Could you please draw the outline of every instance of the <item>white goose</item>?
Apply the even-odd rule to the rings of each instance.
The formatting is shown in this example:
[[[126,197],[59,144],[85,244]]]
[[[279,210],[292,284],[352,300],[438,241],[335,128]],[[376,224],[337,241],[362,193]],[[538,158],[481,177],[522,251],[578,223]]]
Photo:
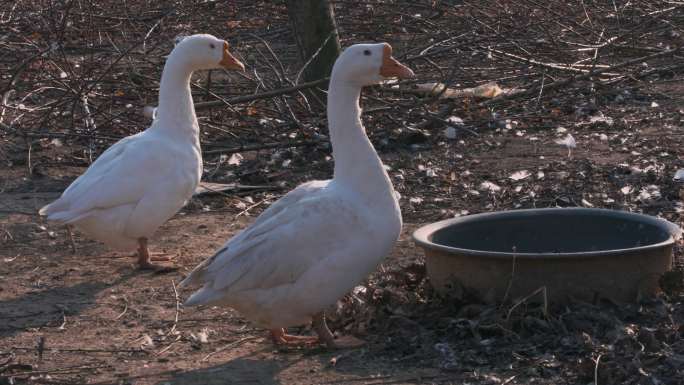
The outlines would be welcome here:
[[[113,248],[126,251],[138,249],[138,263],[141,268],[152,268],[146,242],[157,228],[177,212],[192,195],[200,180],[202,172],[202,161],[199,139],[199,129],[190,89],[190,77],[195,70],[220,68],[244,70],[244,65],[229,53],[228,43],[213,36],[203,34],[190,36],[179,42],[168,57],[162,75],[159,94],[159,116],[148,129],[143,132],[124,138],[109,148],[78,178],[65,190],[59,199],[41,209],[40,214],[68,226],[72,225],[90,237],[101,241]]]
[[[325,322],[323,309],[336,301],[373,271],[391,250],[400,233],[402,222],[400,210],[393,187],[381,161],[366,134],[360,118],[359,96],[363,86],[378,83],[388,77],[412,78],[413,72],[393,58],[388,43],[355,45],[346,49],[336,61],[330,81],[327,112],[335,165],[333,180],[307,182],[291,191],[263,212],[253,224],[232,238],[214,255],[195,268],[181,285],[197,283],[203,286],[186,301],[185,305],[218,304],[230,306],[258,325],[269,329],[276,344],[306,344],[321,342],[330,347],[354,346],[361,342],[350,337],[335,340]],[[293,336],[286,334],[284,328],[305,323],[311,320],[318,337]]]

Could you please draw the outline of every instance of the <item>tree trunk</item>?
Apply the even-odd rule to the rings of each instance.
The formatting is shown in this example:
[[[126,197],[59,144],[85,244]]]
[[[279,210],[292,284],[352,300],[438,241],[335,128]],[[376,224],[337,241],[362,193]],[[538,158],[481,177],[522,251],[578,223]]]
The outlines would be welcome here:
[[[303,80],[309,82],[330,76],[333,65],[341,50],[331,0],[286,0],[289,18],[303,63],[311,61],[303,72]],[[321,49],[313,60],[310,59]]]

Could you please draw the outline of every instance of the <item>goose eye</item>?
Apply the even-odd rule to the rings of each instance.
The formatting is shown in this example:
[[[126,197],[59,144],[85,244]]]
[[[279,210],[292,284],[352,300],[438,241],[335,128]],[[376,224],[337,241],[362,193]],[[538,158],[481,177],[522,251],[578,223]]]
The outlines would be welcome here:
[[[369,56],[371,55],[371,51],[369,50],[364,50],[363,53],[365,56]]]
[[[215,49],[215,45],[212,43],[209,44],[209,45],[211,49]]]

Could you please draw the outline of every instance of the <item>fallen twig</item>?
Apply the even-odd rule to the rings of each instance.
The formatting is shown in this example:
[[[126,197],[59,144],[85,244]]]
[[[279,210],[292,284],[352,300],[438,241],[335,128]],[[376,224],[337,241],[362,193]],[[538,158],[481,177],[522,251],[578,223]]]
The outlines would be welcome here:
[[[59,348],[51,347],[46,350],[50,352],[69,353],[147,353],[146,351],[139,349],[104,349],[74,348]],[[30,351],[34,351],[37,349],[34,347],[18,347],[14,346],[10,350]]]
[[[175,340],[168,345],[164,348],[154,354],[156,356],[158,356],[166,352],[183,337],[181,335],[177,335]]]
[[[578,81],[590,79],[592,77],[621,68],[664,57],[680,51],[681,47],[671,49],[637,58],[628,60],[609,67],[596,69],[578,76],[571,77],[553,82],[543,86],[547,91],[563,87]],[[523,91],[504,95],[479,103],[479,107],[485,107],[505,101],[508,101],[528,96],[535,96],[539,91],[539,87],[531,87]]]
[[[260,200],[260,201],[256,203],[249,206],[237,214],[236,215],[234,218],[236,220],[241,216],[246,214],[249,210],[258,206],[264,203],[267,200]]]
[[[202,151],[204,155],[217,154],[229,154],[239,152],[250,151],[254,151],[266,149],[282,148],[293,147],[298,147],[310,145],[314,145],[325,142],[321,140],[302,140],[304,141],[291,142],[287,141],[283,142],[266,143],[250,145],[243,145],[235,147],[229,148],[218,149]]]
[[[171,334],[175,332],[179,317],[180,309],[181,306],[180,299],[174,280],[172,280],[172,287],[174,292],[175,304],[175,313],[174,322],[171,329],[170,330],[166,335]]]
[[[75,366],[71,367],[61,368],[46,370],[33,370],[25,371],[17,373],[19,375],[29,375],[36,376],[34,375],[54,374],[58,374],[73,373],[85,371],[95,369],[106,368],[112,366],[108,364],[104,364],[102,365],[93,365]]]
[[[128,309],[128,302],[126,296],[123,296],[124,302],[124,308],[122,312],[114,318],[114,320],[118,320],[119,319],[125,315]]]
[[[516,302],[508,311],[506,317],[506,322],[509,321],[513,311],[519,306],[534,296],[540,293],[542,294],[543,304],[543,310],[544,316],[548,316],[548,301],[547,290],[546,286],[542,286],[537,289],[528,295]]]
[[[602,355],[603,354],[599,354],[596,359],[595,361],[594,376],[594,385],[599,385],[598,378],[598,371],[599,365]]]
[[[292,93],[305,89],[312,88],[325,83],[329,80],[329,77],[317,80],[299,84],[294,86],[265,92],[257,94],[241,96],[232,98],[225,101],[216,101],[200,102],[195,104],[195,109],[199,111],[199,110],[222,106],[227,103],[232,104],[243,103],[261,99],[266,99],[285,94]]]
[[[277,190],[282,188],[274,185],[252,185],[230,184],[224,184],[203,182],[195,189],[194,196],[217,194],[223,194],[227,192],[257,191]]]

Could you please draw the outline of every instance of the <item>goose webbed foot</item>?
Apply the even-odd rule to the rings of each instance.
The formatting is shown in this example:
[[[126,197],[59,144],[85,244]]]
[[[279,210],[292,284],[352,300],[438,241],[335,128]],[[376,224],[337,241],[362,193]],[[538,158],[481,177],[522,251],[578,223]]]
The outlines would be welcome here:
[[[299,336],[295,335],[287,334],[284,329],[280,328],[270,330],[271,337],[275,345],[281,346],[300,347],[308,347],[317,345],[319,342],[319,338],[316,336]]]
[[[175,256],[171,256],[163,253],[150,253],[147,246],[147,238],[141,238],[138,240],[139,246],[138,251],[136,255],[138,259],[138,265],[139,269],[144,270],[152,270],[159,273],[163,272],[167,272],[174,271],[178,269],[176,266],[162,266],[156,265],[151,263],[151,261],[169,261],[175,258]]]
[[[343,336],[336,339],[328,327],[326,322],[324,312],[315,314],[312,320],[312,325],[317,334],[320,341],[326,345],[330,349],[349,349],[358,348],[365,345],[367,342],[352,336]]]

